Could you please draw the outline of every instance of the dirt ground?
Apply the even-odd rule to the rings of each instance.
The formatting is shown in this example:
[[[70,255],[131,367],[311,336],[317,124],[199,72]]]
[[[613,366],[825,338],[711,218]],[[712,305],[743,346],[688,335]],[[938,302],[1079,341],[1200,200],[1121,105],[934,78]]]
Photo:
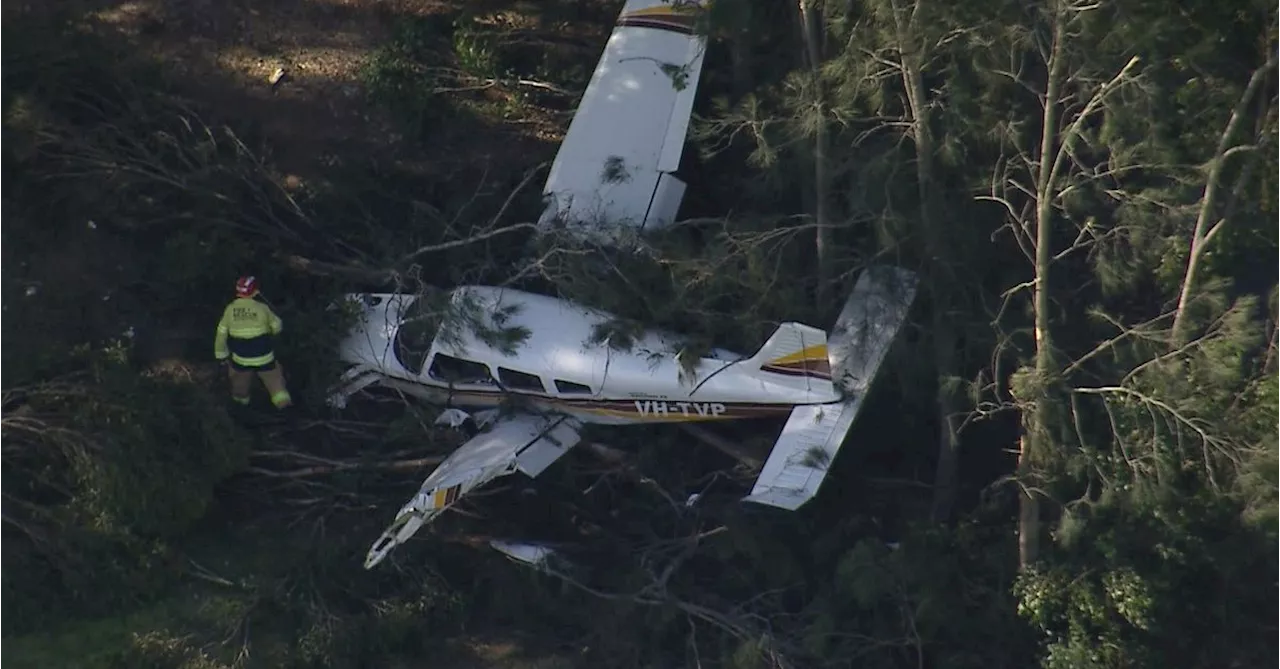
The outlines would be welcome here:
[[[80,16],[92,30],[111,32],[159,63],[184,92],[223,121],[256,128],[266,137],[267,162],[275,166],[290,187],[317,176],[339,161],[371,156],[407,167],[439,172],[475,162],[533,164],[552,155],[569,117],[565,112],[541,114],[536,108],[526,110],[525,117],[506,119],[449,146],[413,146],[387,112],[371,102],[361,78],[361,70],[375,50],[387,43],[398,20],[454,13],[465,4],[469,13],[485,13],[510,26],[544,9],[539,4],[509,0],[465,3],[453,0],[71,0],[55,4]],[[549,26],[551,48],[572,48],[586,57],[599,53],[611,23],[592,20]],[[6,11],[42,11],[40,2],[7,3]],[[604,15],[615,13],[620,2],[585,2]]]
[[[447,133],[448,145],[408,141],[394,117],[371,100],[360,73],[372,54],[389,40],[397,23],[411,17],[454,12],[464,1],[402,0],[127,0],[32,0],[3,4],[2,15],[62,11],[77,17],[87,29],[124,40],[131,50],[160,64],[162,71],[215,122],[254,128],[263,138],[261,156],[290,190],[301,187],[311,180],[323,180],[339,161],[377,160],[411,172],[447,172],[461,168],[508,163],[521,172],[552,156],[570,116],[564,111],[526,107],[519,118],[487,118],[467,134]],[[114,314],[146,310],[124,308],[121,296],[109,288],[128,282],[127,249],[106,247],[89,221],[79,235],[43,257],[17,259],[21,263],[78,268],[74,271],[45,271],[64,283],[11,283],[19,299],[50,295],[93,294],[100,302],[84,318],[85,324],[113,323]],[[492,666],[525,669],[563,665],[553,656],[529,656],[520,645],[495,634],[456,639],[426,662],[439,667]],[[175,324],[130,323],[158,373],[190,373],[193,364],[178,357],[194,341],[207,348],[212,325],[204,323]],[[579,25],[538,26],[536,38],[555,48],[571,49],[580,62],[594,64],[613,21],[592,19]],[[541,11],[540,3],[509,1],[469,2],[469,10],[488,4],[509,25]],[[600,6],[602,16],[615,15],[622,1],[586,2]],[[282,69],[285,76],[273,85],[274,74]]]
[[[546,109],[534,104],[521,105],[518,114],[492,113],[437,134],[428,143],[405,137],[406,127],[369,95],[362,72],[373,55],[391,41],[396,27],[413,18],[456,16],[463,7],[479,21],[538,49],[560,49],[578,62],[593,64],[602,48],[621,0],[568,0],[547,4],[525,0],[101,0],[28,1],[3,3],[3,17],[59,12],[73,17],[82,28],[123,43],[129,51],[155,62],[183,96],[191,99],[212,125],[224,123],[261,139],[250,146],[290,192],[339,177],[342,164],[364,165],[370,162],[435,183],[446,182],[477,192],[502,169],[519,174],[552,157],[567,124],[578,90],[559,97],[562,109]],[[84,242],[51,252],[50,266],[83,267],[79,246],[101,252],[101,234],[83,230]],[[64,273],[102,286],[119,285],[125,278],[114,261],[100,271]],[[498,86],[482,91],[479,102],[499,111],[511,91]],[[569,14],[570,20],[547,19],[551,10]],[[104,297],[103,310],[120,306]]]

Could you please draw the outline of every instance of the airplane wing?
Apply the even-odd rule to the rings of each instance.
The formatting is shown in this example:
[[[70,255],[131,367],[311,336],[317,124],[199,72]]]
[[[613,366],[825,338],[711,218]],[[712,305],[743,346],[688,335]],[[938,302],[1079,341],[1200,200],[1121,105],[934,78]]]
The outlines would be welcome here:
[[[686,186],[675,174],[680,162],[707,44],[705,37],[697,33],[695,23],[701,10],[699,1],[676,3],[665,0],[627,0],[554,160],[543,192],[550,202],[538,225],[546,227],[557,221],[578,232],[616,236],[618,232],[649,230],[673,223]]]
[[[520,471],[531,477],[536,477],[580,440],[580,422],[568,417],[525,413],[516,413],[497,417],[486,429],[462,445],[440,464],[424,481],[418,493],[400,509],[392,523],[370,549],[364,567],[369,570],[383,560],[392,549],[406,541],[421,528],[470,491],[496,478]]]

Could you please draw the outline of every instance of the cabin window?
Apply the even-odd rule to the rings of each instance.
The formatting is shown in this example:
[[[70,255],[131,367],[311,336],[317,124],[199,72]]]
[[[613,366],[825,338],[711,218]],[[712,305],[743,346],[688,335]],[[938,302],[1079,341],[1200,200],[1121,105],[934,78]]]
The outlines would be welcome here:
[[[522,372],[502,367],[497,368],[499,380],[504,387],[516,390],[526,390],[540,392],[545,392],[546,390],[541,378],[535,375]]]
[[[555,385],[558,392],[562,394],[591,394],[592,392],[588,386],[582,384],[556,379]]]
[[[438,352],[434,357],[429,372],[430,376],[438,380],[450,383],[463,384],[491,384],[493,380],[488,367],[484,364],[447,355]]]

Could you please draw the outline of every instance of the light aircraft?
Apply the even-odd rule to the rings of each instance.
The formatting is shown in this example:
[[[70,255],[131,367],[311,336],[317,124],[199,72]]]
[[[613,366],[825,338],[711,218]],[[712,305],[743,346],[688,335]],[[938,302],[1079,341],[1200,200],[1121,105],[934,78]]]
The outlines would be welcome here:
[[[377,384],[447,408],[437,421],[459,427],[470,420],[479,432],[438,465],[370,550],[364,566],[371,567],[468,492],[493,479],[519,471],[534,478],[579,442],[584,424],[619,426],[788,416],[786,422],[746,501],[795,510],[816,494],[914,298],[916,278],[909,270],[875,265],[864,270],[830,333],[797,322],[782,323],[757,352],[748,356],[717,348],[695,359],[681,355],[681,338],[671,333],[647,330],[621,345],[599,335],[617,320],[612,314],[555,297],[490,286],[464,286],[451,291],[447,308],[439,311],[412,294],[384,293],[347,296],[361,310],[359,322],[341,346],[340,357],[349,367],[329,401],[340,408],[354,394]]]
[[[438,422],[477,429],[477,434],[442,461],[368,552],[364,567],[370,568],[464,495],[491,480],[518,471],[534,478],[579,442],[582,427],[591,424],[618,426],[787,416],[787,420],[746,501],[794,510],[816,494],[915,295],[915,275],[890,266],[865,269],[830,333],[799,323],[783,323],[753,356],[717,349],[703,355],[681,355],[678,335],[647,331],[626,342],[599,336],[615,318],[609,313],[561,299],[507,288],[468,286],[453,290],[444,308],[416,295],[389,293],[350,295],[359,321],[340,348],[340,358],[350,366],[329,397],[339,407],[366,388],[382,385],[446,407]],[[695,28],[703,7],[695,0],[627,0],[554,160],[543,192],[548,204],[538,224],[543,233],[565,231],[616,246],[643,241],[641,236],[674,223],[685,188],[677,173],[707,43]],[[543,556],[530,545],[490,542],[494,548],[532,565]]]

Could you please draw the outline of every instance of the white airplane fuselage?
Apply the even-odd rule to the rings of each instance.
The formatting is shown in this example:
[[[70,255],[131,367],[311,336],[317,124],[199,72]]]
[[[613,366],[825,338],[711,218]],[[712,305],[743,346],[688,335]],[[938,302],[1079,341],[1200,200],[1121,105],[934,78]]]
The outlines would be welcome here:
[[[760,355],[749,356],[718,349],[685,365],[677,356],[680,340],[671,334],[649,330],[634,337],[625,346],[597,340],[604,325],[616,321],[613,315],[557,298],[504,288],[469,286],[452,291],[451,309],[466,309],[470,315],[456,320],[470,322],[436,334],[427,349],[424,341],[412,352],[413,344],[398,337],[401,323],[416,297],[388,293],[353,297],[366,305],[360,322],[341,347],[341,359],[352,366],[348,379],[371,373],[381,376],[377,383],[436,404],[468,408],[492,408],[503,402],[522,402],[534,409],[568,415],[585,422],[610,425],[725,420],[787,415],[795,406],[840,401],[841,395],[830,379],[825,338],[814,338],[811,344],[771,364]],[[494,329],[521,330],[520,342],[507,346],[491,344]]]

